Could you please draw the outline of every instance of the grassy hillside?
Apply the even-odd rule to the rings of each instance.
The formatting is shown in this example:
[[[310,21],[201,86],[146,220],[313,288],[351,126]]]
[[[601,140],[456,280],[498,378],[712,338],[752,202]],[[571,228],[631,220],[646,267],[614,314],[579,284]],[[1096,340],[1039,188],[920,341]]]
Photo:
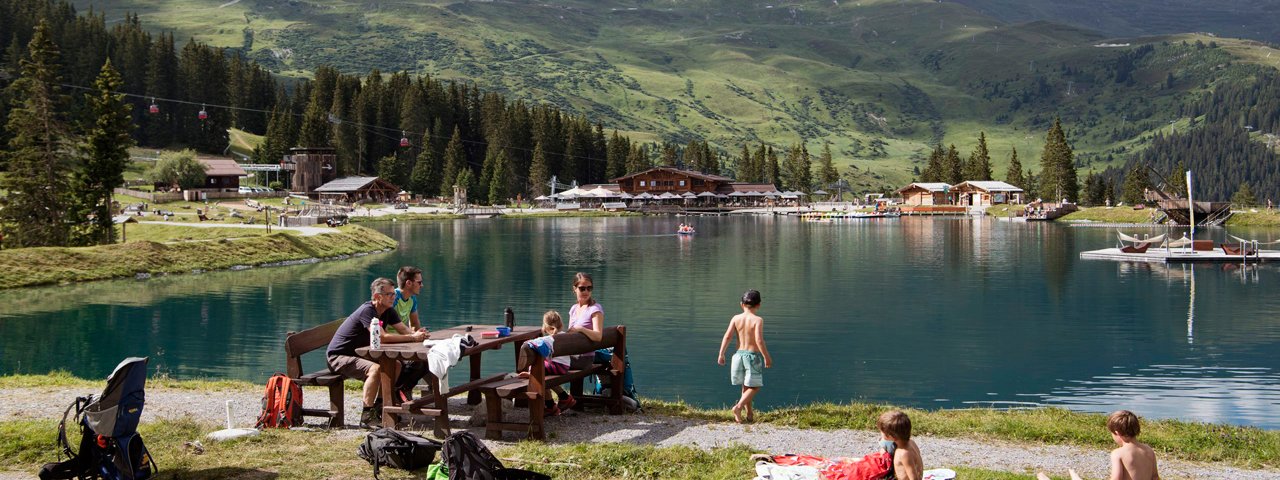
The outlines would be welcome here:
[[[1108,33],[1115,36],[1127,36],[1189,32],[1209,32],[1220,36],[1246,38],[1276,43],[1280,41],[1280,6],[1272,2],[1260,2],[1248,0],[1217,0],[1210,2],[1198,0],[1079,0],[1068,2],[1045,0],[956,0],[962,3],[1001,20],[1014,22],[1050,18],[1063,22]]]
[[[663,2],[608,0],[376,3],[317,0],[306,2],[233,1],[217,6],[192,2],[111,2],[91,2],[111,20],[137,10],[148,27],[179,30],[179,35],[246,50],[250,57],[285,75],[303,75],[320,64],[331,64],[348,73],[401,70],[466,81],[535,103],[554,103],[641,139],[685,142],[700,137],[735,155],[744,142],[769,142],[781,147],[804,140],[815,153],[823,142],[831,142],[839,165],[857,165],[854,183],[867,189],[907,182],[935,142],[954,143],[966,157],[981,130],[988,134],[997,177],[1002,177],[1011,148],[1017,148],[1024,165],[1036,171],[1044,133],[1055,116],[1062,116],[1086,170],[1118,164],[1157,131],[1178,127],[1177,107],[1220,81],[1246,81],[1259,68],[1274,68],[1280,52],[1255,42],[1187,35],[1116,40],[1090,30],[1046,22],[1007,24],[965,5],[918,0],[804,1],[777,6],[740,0]]]

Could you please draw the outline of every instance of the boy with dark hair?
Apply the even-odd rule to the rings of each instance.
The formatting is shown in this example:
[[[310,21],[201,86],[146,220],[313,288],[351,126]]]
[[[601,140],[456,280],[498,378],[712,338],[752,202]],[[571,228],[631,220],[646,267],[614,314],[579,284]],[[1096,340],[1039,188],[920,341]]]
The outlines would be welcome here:
[[[394,308],[402,319],[411,330],[418,330],[422,325],[419,319],[418,296],[423,286],[423,277],[421,269],[413,266],[402,266],[397,273],[397,284]]]
[[[1150,446],[1136,440],[1141,428],[1138,415],[1126,410],[1119,410],[1110,414],[1107,419],[1107,428],[1118,447],[1110,453],[1110,480],[1160,480],[1157,463],[1154,451]],[[1078,475],[1072,468],[1069,472],[1073,480],[1080,480]],[[1042,472],[1037,474],[1037,479],[1048,480],[1048,476]]]
[[[753,399],[763,385],[762,373],[764,368],[771,368],[772,360],[767,350],[763,336],[763,319],[756,314],[761,302],[760,292],[754,290],[749,290],[742,296],[741,305],[743,312],[733,317],[722,340],[718,358],[719,365],[725,365],[725,352],[731,339],[736,332],[738,349],[732,358],[731,373],[731,381],[733,385],[742,385],[741,399],[731,408],[736,422],[741,423],[743,419],[740,413],[745,409],[747,422],[754,421]]]
[[[876,424],[882,435],[883,440],[882,444],[891,454],[893,458],[893,467],[892,471],[896,480],[921,480],[924,472],[921,453],[917,445],[911,438],[911,423],[909,418],[904,412],[893,410],[885,412],[878,417]]]

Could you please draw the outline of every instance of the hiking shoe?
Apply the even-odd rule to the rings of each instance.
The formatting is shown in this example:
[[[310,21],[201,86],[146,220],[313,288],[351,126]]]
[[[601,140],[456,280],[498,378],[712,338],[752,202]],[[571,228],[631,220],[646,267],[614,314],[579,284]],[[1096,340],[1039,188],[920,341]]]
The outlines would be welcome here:
[[[572,395],[568,395],[557,404],[558,409],[562,411],[567,411],[573,408],[578,402]]]
[[[556,405],[552,405],[549,409],[546,410],[546,416],[560,416],[562,412],[560,408]]]
[[[376,407],[365,407],[362,409],[359,426],[366,428],[375,428],[381,424],[381,409]]]
[[[398,390],[399,397],[402,404],[410,402],[413,398],[412,388],[405,390]]]

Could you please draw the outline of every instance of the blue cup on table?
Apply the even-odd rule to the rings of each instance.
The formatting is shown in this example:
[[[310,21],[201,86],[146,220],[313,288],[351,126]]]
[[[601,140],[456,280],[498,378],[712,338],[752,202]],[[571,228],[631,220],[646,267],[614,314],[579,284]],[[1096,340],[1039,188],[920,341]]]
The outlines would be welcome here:
[[[499,337],[505,337],[511,335],[511,328],[503,326],[500,326],[495,328],[497,332]]]

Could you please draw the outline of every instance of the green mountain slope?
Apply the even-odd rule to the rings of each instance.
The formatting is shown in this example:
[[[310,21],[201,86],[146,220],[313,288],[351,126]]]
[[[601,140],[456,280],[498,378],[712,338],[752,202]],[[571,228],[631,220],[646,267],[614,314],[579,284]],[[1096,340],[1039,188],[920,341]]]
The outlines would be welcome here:
[[[956,0],[982,13],[1007,22],[1020,22],[1041,19],[1049,19],[1099,31],[1115,36],[1130,36],[1192,32],[1209,32],[1219,36],[1244,38],[1275,43],[1280,42],[1280,4],[1273,2],[1246,0],[1122,0],[1078,0],[1067,2],[1048,0]]]
[[[936,142],[955,143],[966,156],[981,130],[987,132],[997,177],[1002,177],[1011,148],[1018,148],[1023,164],[1036,171],[1045,131],[1055,116],[1061,116],[1085,168],[1119,164],[1157,132],[1189,122],[1174,112],[1220,82],[1245,82],[1280,59],[1280,52],[1255,42],[1189,35],[1115,40],[1093,31],[1047,22],[1007,24],[965,5],[917,0],[799,1],[781,5],[742,1],[472,1],[381,2],[232,0],[223,4],[152,0],[92,2],[111,21],[135,10],[150,28],[172,29],[210,43],[242,48],[254,59],[285,75],[303,75],[324,63],[349,73],[402,70],[449,79],[461,79],[535,103],[553,103],[644,140],[688,141],[699,137],[735,154],[744,142],[768,142],[783,147],[803,140],[816,152],[821,142],[831,142],[839,164],[858,166],[866,186],[899,185],[910,180]]]

